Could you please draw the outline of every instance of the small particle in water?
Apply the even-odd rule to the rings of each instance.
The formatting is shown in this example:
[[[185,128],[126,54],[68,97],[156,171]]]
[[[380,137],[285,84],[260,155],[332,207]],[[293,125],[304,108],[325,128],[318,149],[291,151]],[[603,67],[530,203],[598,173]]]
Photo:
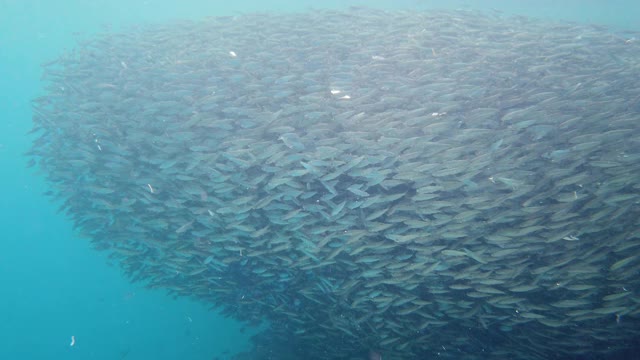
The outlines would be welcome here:
[[[75,336],[72,335],[71,338],[70,347],[73,347],[74,346],[76,341],[75,340]]]

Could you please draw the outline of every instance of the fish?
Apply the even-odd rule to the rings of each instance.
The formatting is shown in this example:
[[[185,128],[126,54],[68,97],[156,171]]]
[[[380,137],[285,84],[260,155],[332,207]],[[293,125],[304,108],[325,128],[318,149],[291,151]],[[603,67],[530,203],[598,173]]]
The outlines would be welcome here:
[[[300,138],[297,134],[293,133],[285,133],[280,135],[278,139],[282,141],[288,148],[297,151],[302,151],[306,148],[305,147]]]
[[[483,353],[492,358],[610,357],[630,349],[639,335],[640,304],[634,291],[640,286],[639,184],[640,170],[640,127],[634,101],[639,95],[640,47],[625,33],[591,25],[467,10],[408,10],[355,7],[290,13],[263,12],[143,25],[92,35],[43,67],[42,92],[32,102],[32,143],[24,161],[46,180],[48,195],[70,219],[75,230],[120,267],[129,279],[167,290],[171,296],[193,298],[234,319],[254,323],[269,318],[270,328],[257,333],[251,353],[312,360],[355,356],[402,359],[478,357],[478,334],[499,330],[502,341],[481,341]]]

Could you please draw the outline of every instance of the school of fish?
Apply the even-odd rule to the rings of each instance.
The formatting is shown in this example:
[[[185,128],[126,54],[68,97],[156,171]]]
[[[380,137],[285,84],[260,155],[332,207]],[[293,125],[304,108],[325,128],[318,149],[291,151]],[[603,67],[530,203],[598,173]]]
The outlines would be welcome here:
[[[33,101],[33,146],[27,154],[52,187],[48,194],[61,205],[79,233],[110,254],[132,280],[203,301],[227,315],[249,323],[270,322],[253,354],[238,355],[253,359],[367,359],[367,354],[386,359],[548,359],[611,355],[637,346],[640,329],[640,45],[632,35],[593,26],[466,11],[390,11],[355,8],[297,13],[264,13],[135,27],[123,32],[107,32],[79,42],[77,47],[44,66],[44,93]]]

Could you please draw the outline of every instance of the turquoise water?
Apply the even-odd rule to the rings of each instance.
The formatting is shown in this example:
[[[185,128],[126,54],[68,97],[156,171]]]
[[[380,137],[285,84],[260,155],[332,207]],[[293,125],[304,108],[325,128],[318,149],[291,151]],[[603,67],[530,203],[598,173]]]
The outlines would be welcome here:
[[[129,282],[104,254],[91,249],[90,244],[73,233],[70,221],[56,211],[59,204],[52,204],[42,193],[48,190],[43,178],[25,167],[24,153],[30,145],[30,138],[25,135],[31,126],[29,101],[40,93],[40,64],[56,57],[74,46],[76,39],[101,31],[106,26],[117,28],[133,24],[262,10],[282,11],[370,4],[387,7],[439,7],[492,9],[533,16],[601,24],[619,28],[634,28],[640,4],[629,1],[564,1],[560,7],[557,1],[516,2],[498,1],[379,1],[375,2],[355,1],[236,1],[232,3],[211,1],[55,1],[18,1],[0,0],[0,113],[2,117],[0,136],[1,193],[0,282],[2,289],[0,306],[0,359],[211,359],[247,349],[250,330],[245,332],[242,324],[219,316],[205,305],[182,299],[173,299],[160,290],[147,290]],[[70,346],[72,337],[76,340],[74,346]]]

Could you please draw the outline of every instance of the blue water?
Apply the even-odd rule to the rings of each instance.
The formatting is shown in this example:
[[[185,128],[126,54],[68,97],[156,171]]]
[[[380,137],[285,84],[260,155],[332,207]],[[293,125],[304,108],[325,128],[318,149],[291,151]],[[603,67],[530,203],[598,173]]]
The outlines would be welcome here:
[[[369,4],[387,7],[439,7],[492,9],[532,16],[602,24],[617,28],[638,28],[636,15],[640,13],[640,3],[633,1],[562,1],[503,1],[326,1],[191,1],[115,0],[111,1],[61,0],[57,1],[0,0],[0,170],[0,359],[201,359],[226,358],[235,352],[249,349],[248,340],[251,330],[243,331],[243,324],[219,316],[205,305],[185,299],[173,299],[160,290],[147,290],[136,284],[130,284],[117,267],[110,266],[106,255],[91,249],[89,242],[73,233],[70,221],[56,211],[58,204],[52,204],[42,193],[48,189],[43,177],[26,168],[23,154],[31,143],[26,133],[31,127],[30,100],[40,93],[40,64],[55,58],[73,46],[78,37],[89,36],[108,26],[119,28],[132,24],[183,18],[197,18],[208,15],[225,15],[258,10],[282,11]],[[70,346],[72,335],[75,339],[75,346]]]

